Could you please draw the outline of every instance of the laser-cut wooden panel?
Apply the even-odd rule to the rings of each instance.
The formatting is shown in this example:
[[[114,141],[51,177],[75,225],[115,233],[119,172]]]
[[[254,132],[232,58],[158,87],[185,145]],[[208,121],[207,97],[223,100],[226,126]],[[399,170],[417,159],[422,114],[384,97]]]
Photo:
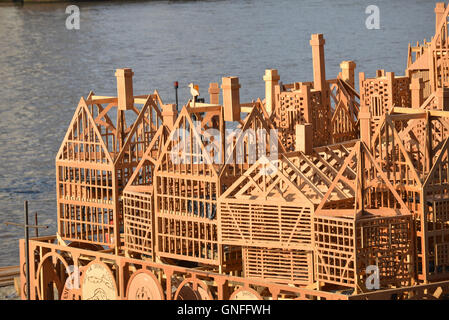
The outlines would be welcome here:
[[[253,278],[282,283],[286,283],[300,285],[308,285],[313,283],[313,251],[260,248],[244,247],[243,252],[244,276],[249,278]]]
[[[357,274],[355,268],[356,259],[355,219],[353,218],[316,216],[314,219],[314,242],[316,270],[316,280],[318,281],[350,287],[355,287]]]
[[[258,246],[274,248],[303,248],[311,244],[311,215],[313,211],[313,205],[299,189],[301,177],[299,170],[292,163],[282,156],[282,160],[270,161],[266,158],[258,161],[221,196],[219,203],[220,241],[226,244],[246,246]],[[294,207],[292,203],[298,203]],[[312,182],[308,182],[314,186]]]
[[[379,280],[381,288],[386,288],[391,285],[398,286],[409,286],[414,276],[413,254],[414,246],[413,226],[412,215],[406,216],[376,217],[357,220],[356,244],[357,250],[357,265],[360,284],[364,282],[364,276],[366,267],[373,264],[379,268]]]
[[[154,223],[153,218],[153,199],[151,194],[147,194],[125,191],[123,195],[124,230],[124,249],[130,251],[144,254],[149,256],[153,256],[153,239],[154,233],[153,229]]]

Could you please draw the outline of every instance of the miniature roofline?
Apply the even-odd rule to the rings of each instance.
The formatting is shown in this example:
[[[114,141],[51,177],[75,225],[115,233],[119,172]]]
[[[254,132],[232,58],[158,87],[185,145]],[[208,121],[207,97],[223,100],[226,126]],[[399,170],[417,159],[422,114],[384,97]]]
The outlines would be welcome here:
[[[323,36],[312,36],[314,81],[283,85],[276,70],[265,71],[265,104],[258,99],[248,116],[242,121],[238,77],[223,77],[223,105],[219,104],[220,85],[216,82],[209,87],[210,104],[189,100],[180,112],[172,104],[162,105],[150,95],[139,113],[132,90],[132,69],[117,70],[117,97],[98,97],[97,101],[112,98],[114,102],[88,105],[82,97],[62,160],[57,162],[58,231],[64,240],[94,243],[115,248],[119,266],[123,264],[122,255],[152,259],[156,266],[174,266],[175,260],[192,261],[212,274],[220,273],[217,283],[233,270],[246,281],[251,277],[314,289],[308,293],[353,289],[348,296],[365,291],[362,283],[368,265],[379,265],[382,288],[398,288],[444,278],[449,288],[449,233],[448,224],[449,190],[449,95],[449,72],[443,67],[448,64],[449,44],[445,33],[443,49],[436,49],[436,60],[428,66],[444,66],[426,72],[436,72],[437,87],[430,90],[428,75],[413,71],[400,78],[378,70],[376,79],[366,79],[359,96],[354,89],[354,62],[348,61],[339,64],[342,69],[336,80],[325,80]],[[218,129],[222,138],[229,123],[224,119],[240,124],[240,128],[264,129],[270,120],[280,132],[279,138],[289,151],[270,163],[247,147],[245,153],[253,155],[221,172],[219,165],[209,166],[204,159],[218,155],[211,147],[209,128]],[[111,167],[96,161],[102,154],[98,140],[105,140],[110,153],[119,157]],[[134,270],[124,268],[115,270],[122,275],[120,292],[126,299],[126,284]],[[179,127],[200,142],[197,146],[191,139],[170,139]],[[40,270],[32,267],[36,272],[32,279],[41,284],[36,293],[41,297],[48,283],[39,280]],[[125,110],[138,113],[138,120],[127,127]],[[437,23],[447,32],[446,22],[441,23],[438,14],[447,11],[445,6],[437,5]],[[180,154],[195,161],[177,162],[170,156]],[[241,250],[241,256],[228,260],[227,254]],[[115,127],[110,124],[109,109],[117,119]],[[162,282],[170,293],[172,285]],[[416,298],[415,287],[408,287]]]
[[[130,68],[116,69],[117,87],[117,96],[106,96],[92,95],[90,99],[86,99],[87,104],[116,103],[118,108],[122,110],[128,110],[132,108],[134,104],[145,104],[149,95],[133,95],[133,85],[132,78],[134,74]],[[325,67],[324,50],[325,39],[322,34],[312,34],[310,42],[312,49],[313,75],[314,79],[313,82],[298,82],[290,84],[281,84],[284,90],[301,90],[302,86],[310,87],[310,91],[318,91],[327,89],[326,84],[331,84],[337,82],[340,76],[334,79],[326,79]],[[231,77],[223,77],[221,87],[222,91],[223,105],[225,112],[225,121],[231,121],[240,120],[239,113],[250,113],[254,101],[250,103],[240,103],[239,90],[240,89],[239,78],[233,76]],[[263,79],[265,82],[265,103],[268,114],[272,113],[275,96],[274,91],[275,86],[279,84],[280,77],[276,69],[266,69]],[[210,83],[208,91],[210,95],[210,103],[199,103],[192,99],[187,103],[192,102],[194,107],[199,108],[210,108],[220,106],[219,101],[220,88],[218,83]],[[354,72],[356,65],[354,61],[342,61],[340,65],[342,71],[340,74],[342,78],[348,81],[348,90],[355,92],[354,88]],[[162,104],[156,90],[154,93]]]

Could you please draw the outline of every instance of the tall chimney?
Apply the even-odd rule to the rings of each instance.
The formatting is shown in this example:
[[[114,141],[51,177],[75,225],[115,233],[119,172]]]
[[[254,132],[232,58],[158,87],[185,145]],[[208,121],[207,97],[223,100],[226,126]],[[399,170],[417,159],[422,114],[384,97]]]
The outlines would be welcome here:
[[[275,69],[266,69],[265,72],[263,79],[265,82],[265,102],[266,110],[269,115],[271,115],[273,108],[275,105],[276,94],[275,93],[275,87],[278,83],[280,79],[280,77],[277,70]]]
[[[438,27],[439,23],[440,23],[446,8],[445,7],[445,3],[443,2],[437,2],[435,8],[435,33],[437,33],[439,32]]]
[[[360,96],[360,109],[358,117],[359,118],[360,136],[360,140],[366,144],[369,149],[371,146],[371,115],[369,105],[366,105],[365,100],[365,91],[364,89],[365,73],[360,71],[359,76],[359,82],[360,90],[359,88]]]
[[[295,147],[296,151],[300,151],[304,153],[305,154],[311,154],[313,149],[313,128],[311,123],[304,123],[302,124],[296,124],[295,127],[295,135],[296,133],[295,142]]]
[[[117,69],[115,75],[117,79],[117,89],[118,105],[118,109],[123,111],[132,109],[134,103],[133,90],[133,83],[132,78],[134,74],[130,68],[125,68],[123,69]]]
[[[162,112],[163,124],[171,131],[172,131],[177,117],[177,111],[176,104],[165,104],[163,105],[162,106]]]
[[[365,143],[368,148],[371,148],[371,114],[369,108],[370,107],[364,106],[362,107],[361,107],[359,112],[360,134],[360,140]]]
[[[310,89],[310,85],[308,84],[301,83],[301,87],[300,89],[303,94],[304,99],[304,103],[303,108],[304,108],[303,112],[304,120],[307,123],[312,123],[312,109]]]
[[[376,77],[384,77],[385,75],[385,70],[383,69],[378,69],[380,70],[376,70]]]
[[[222,80],[223,99],[224,115],[224,121],[240,121],[240,101],[239,92],[240,86],[238,77],[223,77]]]
[[[412,78],[410,86],[411,94],[411,103],[412,108],[419,109],[423,102],[423,94],[424,84],[422,78]]]
[[[320,91],[327,87],[326,86],[325,64],[324,49],[325,40],[322,34],[312,34],[311,41],[310,39],[310,44],[312,47],[313,64],[314,82],[314,89],[315,89]]]
[[[210,83],[208,91],[210,96],[210,104],[219,104],[219,94],[220,90],[219,85],[218,83]]]
[[[349,83],[354,89],[355,87],[355,71],[356,65],[354,61],[342,61],[340,65],[342,77],[342,79]]]
[[[360,104],[361,108],[363,106],[365,101],[364,96],[364,88],[365,74],[364,72],[360,72],[359,75],[359,88],[360,100]]]

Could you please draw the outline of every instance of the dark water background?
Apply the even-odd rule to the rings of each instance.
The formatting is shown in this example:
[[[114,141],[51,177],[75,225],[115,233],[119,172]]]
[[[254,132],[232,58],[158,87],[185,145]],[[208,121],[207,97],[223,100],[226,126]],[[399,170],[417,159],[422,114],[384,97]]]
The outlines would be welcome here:
[[[180,102],[184,103],[188,97],[187,84],[193,81],[199,85],[202,96],[207,96],[208,82],[221,82],[221,76],[239,76],[242,87],[240,95],[243,101],[264,97],[264,84],[262,77],[266,68],[277,68],[284,83],[312,80],[311,49],[308,42],[312,33],[324,33],[327,78],[336,78],[341,60],[355,60],[357,64],[356,72],[364,71],[371,77],[378,68],[404,75],[408,43],[430,39],[434,32],[434,9],[436,1],[422,0],[371,0],[367,1],[333,0],[230,0],[218,1],[79,2],[81,18],[80,30],[67,30],[65,9],[70,3],[46,4],[27,4],[21,7],[10,4],[0,5],[0,266],[18,264],[18,238],[23,236],[23,230],[4,226],[5,221],[23,221],[23,200],[30,200],[30,212],[39,211],[40,223],[51,226],[44,234],[54,234],[56,229],[55,174],[54,159],[80,97],[85,96],[92,90],[98,95],[115,95],[115,69],[125,67],[134,68],[134,94],[150,93],[157,88],[165,103],[174,102],[173,81],[178,80],[180,84]],[[377,5],[380,9],[380,30],[368,30],[365,26],[367,5]]]

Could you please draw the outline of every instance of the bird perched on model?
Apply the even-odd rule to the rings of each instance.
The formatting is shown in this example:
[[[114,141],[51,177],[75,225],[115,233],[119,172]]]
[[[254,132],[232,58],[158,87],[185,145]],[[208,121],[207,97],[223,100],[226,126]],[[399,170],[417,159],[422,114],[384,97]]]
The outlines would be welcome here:
[[[195,83],[191,83],[187,86],[190,88],[190,92],[192,96],[192,101],[194,106],[196,101],[199,94],[199,89],[198,85],[193,84]]]

